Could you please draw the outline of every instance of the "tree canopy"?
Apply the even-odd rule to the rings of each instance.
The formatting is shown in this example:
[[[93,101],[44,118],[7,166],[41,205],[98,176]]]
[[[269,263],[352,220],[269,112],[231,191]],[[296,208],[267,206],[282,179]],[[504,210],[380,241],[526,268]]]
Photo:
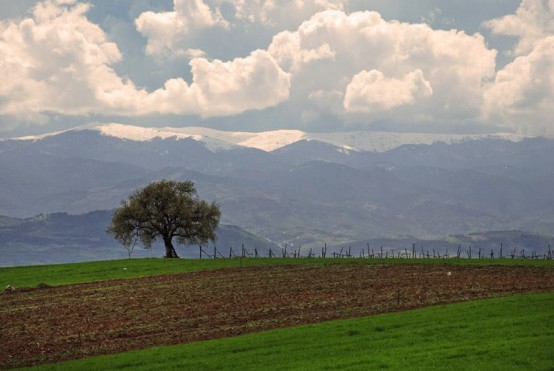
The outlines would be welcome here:
[[[172,242],[175,237],[179,244],[203,244],[216,239],[215,230],[219,223],[221,213],[218,206],[215,202],[210,203],[199,199],[193,182],[189,181],[180,182],[169,180],[160,180],[136,191],[114,212],[111,224],[106,231],[126,247],[134,246],[138,242],[142,243],[145,248],[150,248],[155,241],[163,241],[167,258],[178,258]]]

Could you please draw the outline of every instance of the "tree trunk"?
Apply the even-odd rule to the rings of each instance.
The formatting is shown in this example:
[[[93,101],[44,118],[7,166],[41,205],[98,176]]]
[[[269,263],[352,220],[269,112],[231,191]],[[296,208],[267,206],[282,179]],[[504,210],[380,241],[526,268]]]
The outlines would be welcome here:
[[[166,253],[165,258],[179,258],[173,246],[171,238],[164,238],[164,242]]]

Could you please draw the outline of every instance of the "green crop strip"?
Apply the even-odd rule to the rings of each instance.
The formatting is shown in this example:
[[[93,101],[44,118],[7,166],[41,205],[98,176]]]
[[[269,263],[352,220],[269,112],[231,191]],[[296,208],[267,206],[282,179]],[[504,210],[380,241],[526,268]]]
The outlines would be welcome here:
[[[343,320],[276,330],[231,338],[174,346],[160,347],[86,359],[39,367],[46,370],[96,369],[169,370],[268,370],[333,369],[366,370],[370,369],[419,370],[437,369],[444,370],[550,370],[554,362],[554,310],[554,293],[547,293],[490,299],[355,319]]]

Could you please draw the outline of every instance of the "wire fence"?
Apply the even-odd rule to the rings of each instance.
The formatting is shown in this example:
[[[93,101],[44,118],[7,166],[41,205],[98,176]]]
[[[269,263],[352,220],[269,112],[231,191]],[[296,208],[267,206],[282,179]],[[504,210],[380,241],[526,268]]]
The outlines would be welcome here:
[[[522,249],[504,249],[503,244],[497,249],[474,248],[470,246],[463,248],[459,245],[455,252],[451,251],[447,248],[441,251],[435,248],[426,251],[423,247],[417,248],[414,243],[410,249],[395,249],[371,248],[368,243],[366,250],[358,248],[353,254],[352,247],[341,247],[339,251],[328,252],[327,244],[316,250],[310,248],[308,252],[302,251],[301,247],[290,249],[287,244],[283,249],[276,249],[275,253],[271,248],[262,252],[256,248],[249,250],[243,244],[240,249],[234,249],[230,246],[228,251],[219,250],[215,244],[212,249],[199,244],[199,258],[215,259],[220,258],[336,258],[385,259],[389,258],[406,259],[478,259],[541,259],[550,260],[554,258],[554,253],[549,244],[547,250],[537,254],[536,250]]]

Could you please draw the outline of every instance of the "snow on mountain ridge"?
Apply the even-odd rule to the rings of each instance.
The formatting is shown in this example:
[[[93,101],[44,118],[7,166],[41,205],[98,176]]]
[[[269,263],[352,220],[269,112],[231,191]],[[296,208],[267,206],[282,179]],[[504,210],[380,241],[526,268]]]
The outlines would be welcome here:
[[[231,132],[199,127],[191,127],[177,128],[169,127],[155,128],[111,123],[109,124],[93,124],[60,132],[37,136],[22,137],[18,140],[38,140],[54,135],[69,131],[93,130],[107,136],[134,141],[149,141],[157,138],[162,139],[191,139],[202,143],[210,150],[214,152],[223,151],[241,147],[254,148],[269,152],[302,140],[312,140],[327,143],[349,151],[361,151],[384,152],[408,144],[431,144],[436,142],[455,143],[467,140],[492,139],[499,139],[517,142],[523,140],[524,136],[509,133],[465,135],[410,133],[376,132],[361,131],[326,133],[309,133],[298,130],[281,130],[261,132]]]
[[[205,135],[210,133],[210,130],[197,130],[202,128],[171,128],[167,127],[159,128],[150,128],[112,123],[112,124],[99,125],[92,128],[107,136],[116,137],[122,139],[136,141],[149,141],[156,138],[165,139],[174,138],[178,140],[183,139],[192,139],[203,143],[210,150],[216,152],[236,148],[237,146],[227,140],[223,140],[216,135],[215,136]]]

